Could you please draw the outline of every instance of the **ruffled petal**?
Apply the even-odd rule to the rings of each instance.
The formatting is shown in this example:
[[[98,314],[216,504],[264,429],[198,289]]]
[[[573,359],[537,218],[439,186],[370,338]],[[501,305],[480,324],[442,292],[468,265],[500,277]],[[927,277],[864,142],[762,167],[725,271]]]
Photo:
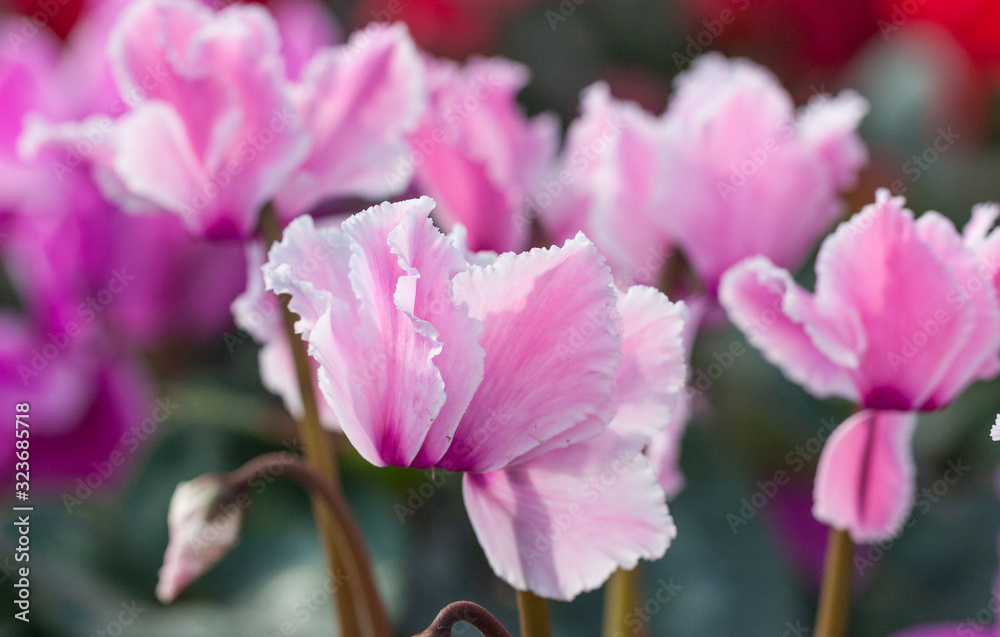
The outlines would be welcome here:
[[[306,212],[323,199],[339,196],[354,196],[375,199],[400,192],[409,182],[391,178],[390,168],[407,155],[406,135],[413,131],[426,105],[426,93],[423,64],[405,26],[399,24],[391,26],[372,25],[357,33],[342,47],[325,49],[310,62],[296,91],[296,101],[303,124],[314,140],[310,155],[278,193],[277,204],[283,215],[290,217]]]
[[[863,407],[892,410],[914,410],[937,407],[931,400],[950,368],[968,344],[975,321],[971,306],[959,307],[955,294],[958,282],[951,264],[940,259],[932,246],[921,239],[911,212],[903,208],[903,198],[892,198],[885,189],[876,194],[876,202],[842,225],[824,242],[817,259],[816,297],[818,306],[824,308],[851,308],[862,327],[867,342],[852,373]]]
[[[609,431],[598,438],[544,455],[517,467],[486,474],[466,474],[463,484],[464,500],[477,536],[495,573],[518,590],[529,590],[545,598],[569,601],[582,592],[599,588],[616,568],[633,569],[640,559],[655,560],[662,556],[676,534],[662,491],[645,457],[632,453],[632,446]]]
[[[828,356],[817,344],[806,330],[802,309],[809,306],[811,300],[806,292],[796,285],[787,271],[778,268],[765,257],[750,258],[728,271],[722,280],[719,291],[719,300],[735,325],[742,330],[751,344],[760,349],[765,358],[780,368],[788,378],[804,387],[818,397],[838,396],[853,400],[857,395],[847,371]]]
[[[900,531],[913,502],[916,471],[910,446],[917,417],[913,413],[866,410],[853,415],[832,433],[820,455],[815,483],[813,515],[819,520],[836,528],[847,530],[857,543],[871,543],[894,536]]]
[[[499,469],[547,440],[559,436],[598,412],[607,402],[614,387],[614,373],[621,356],[615,293],[608,268],[592,244],[581,235],[559,248],[537,249],[521,254],[504,253],[489,267],[474,266],[454,278],[454,293],[457,303],[468,303],[470,315],[483,323],[484,331],[480,340],[486,353],[484,378],[455,434],[455,442],[439,466],[451,470],[487,472]]]

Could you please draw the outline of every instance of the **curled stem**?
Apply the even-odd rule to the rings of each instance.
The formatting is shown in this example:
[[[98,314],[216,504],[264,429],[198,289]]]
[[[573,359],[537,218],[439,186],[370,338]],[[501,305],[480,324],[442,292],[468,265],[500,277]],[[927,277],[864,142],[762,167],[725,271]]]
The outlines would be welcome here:
[[[849,597],[851,584],[853,548],[853,543],[847,531],[830,528],[819,606],[817,616],[815,633],[816,637],[841,637],[845,636],[849,609]]]
[[[287,452],[275,452],[256,457],[235,471],[224,476],[228,488],[212,506],[217,510],[222,510],[242,494],[249,494],[250,482],[263,473],[282,474],[298,483],[325,505],[325,510],[331,521],[332,540],[342,558],[342,565],[348,585],[354,584],[363,594],[363,600],[368,607],[382,613],[377,619],[385,628],[384,632],[374,631],[380,637],[391,637],[388,621],[384,614],[371,569],[366,545],[362,534],[342,493],[328,480],[304,460]],[[337,590],[347,587],[338,586]]]
[[[511,637],[505,627],[490,613],[482,607],[474,603],[466,601],[459,601],[448,605],[442,610],[428,628],[414,637],[450,637],[452,628],[455,623],[462,621],[470,623],[485,637]]]

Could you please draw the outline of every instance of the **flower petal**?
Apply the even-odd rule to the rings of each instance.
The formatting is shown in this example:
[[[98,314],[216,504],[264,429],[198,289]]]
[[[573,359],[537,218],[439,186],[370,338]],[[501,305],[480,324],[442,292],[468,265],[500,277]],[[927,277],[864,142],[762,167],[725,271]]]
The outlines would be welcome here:
[[[959,308],[952,297],[958,283],[951,264],[940,259],[933,248],[921,239],[911,212],[903,207],[904,199],[891,197],[884,188],[876,193],[876,202],[842,225],[823,243],[816,264],[816,304],[824,308],[851,308],[863,327],[866,344],[852,373],[863,407],[892,410],[913,410],[938,407],[930,401],[953,363],[968,344],[975,317],[969,306]]]
[[[677,532],[665,504],[665,496],[644,456],[632,453],[632,446],[610,431],[592,440],[550,453],[516,467],[485,474],[466,474],[463,484],[464,499],[476,534],[496,574],[518,590],[529,590],[548,599],[570,600],[582,592],[598,588],[616,568],[633,569],[640,559],[655,560],[662,556]]]
[[[598,412],[612,395],[615,369],[620,359],[620,342],[616,326],[616,299],[609,270],[592,244],[581,235],[560,248],[536,249],[524,254],[504,253],[489,267],[474,266],[454,278],[454,296],[457,303],[468,303],[470,315],[483,323],[484,331],[480,340],[486,353],[484,378],[455,434],[455,442],[439,466],[451,470],[487,472],[499,469],[547,440],[559,436]]]
[[[296,101],[303,124],[314,140],[310,155],[278,193],[277,204],[283,215],[291,217],[306,212],[323,199],[338,196],[353,196],[376,199],[400,192],[409,181],[391,179],[390,168],[407,154],[406,134],[411,133],[426,105],[424,67],[404,24],[390,26],[372,25],[354,34],[343,47],[323,49],[307,66],[301,85],[296,88]]]
[[[751,344],[760,349],[765,358],[780,368],[788,378],[804,387],[818,397],[839,396],[853,400],[857,394],[845,369],[830,359],[807,332],[801,309],[809,304],[808,294],[795,284],[788,272],[777,267],[763,256],[748,259],[729,270],[723,277],[719,290],[719,300],[735,325],[742,330]],[[799,311],[790,311],[795,305]]]
[[[912,505],[915,488],[915,468],[910,446],[916,421],[915,415],[907,412],[866,410],[853,415],[832,433],[820,455],[814,491],[814,517],[836,528],[848,530],[857,543],[871,543],[894,536],[899,532]]]

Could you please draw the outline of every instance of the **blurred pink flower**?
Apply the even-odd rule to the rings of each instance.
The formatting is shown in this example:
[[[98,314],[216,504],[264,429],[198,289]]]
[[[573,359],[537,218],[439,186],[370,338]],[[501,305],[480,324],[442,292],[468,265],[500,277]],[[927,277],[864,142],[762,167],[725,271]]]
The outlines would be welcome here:
[[[917,221],[903,199],[878,190],[875,201],[824,241],[816,263],[816,294],[809,294],[766,257],[749,258],[725,274],[720,287],[720,300],[734,322],[763,354],[793,380],[818,397],[837,396],[854,401],[864,410],[847,421],[830,437],[821,457],[817,478],[815,515],[825,522],[850,530],[857,541],[872,541],[895,533],[909,509],[913,492],[913,461],[909,446],[915,418],[905,412],[941,409],[975,380],[988,378],[1000,371],[1000,301],[995,287],[1000,230],[990,231],[999,213],[996,206],[978,206],[963,236],[939,213],[927,212]]]
[[[308,211],[323,199],[338,196],[354,196],[378,199],[401,192],[408,183],[391,178],[390,167],[407,153],[406,135],[412,132],[426,107],[426,90],[423,64],[404,25],[373,24],[353,34],[344,46],[324,49],[308,62],[292,94],[299,120],[311,139],[311,152],[278,191],[276,203],[283,217],[290,219]]]
[[[152,396],[144,375],[131,363],[115,357],[95,330],[83,324],[69,330],[42,320],[0,313],[0,395],[5,406],[25,402],[29,404],[31,487],[43,490],[69,489],[62,500],[69,512],[92,493],[121,481],[140,445],[151,435],[140,430],[143,420],[151,415]],[[7,427],[2,435],[4,466],[14,467],[14,427]],[[11,470],[3,478],[5,482],[15,479]]]
[[[244,253],[240,245],[213,245],[191,239],[180,220],[171,215],[151,217],[127,215],[106,202],[86,176],[80,175],[65,180],[66,207],[48,214],[20,215],[11,223],[6,263],[22,298],[34,313],[65,327],[73,323],[101,326],[109,338],[124,347],[155,349],[183,342],[202,341],[218,335],[230,324],[229,304],[245,286]]]
[[[671,213],[659,185],[663,178],[660,159],[665,141],[665,131],[661,120],[649,114],[633,103],[614,100],[606,84],[598,83],[585,90],[581,99],[581,116],[570,125],[565,146],[558,161],[534,196],[535,207],[541,211],[541,220],[551,239],[559,243],[582,231],[591,238],[609,264],[620,288],[635,284],[658,285],[663,269],[669,258],[669,239],[656,220],[657,216]]]
[[[531,219],[530,200],[549,168],[558,146],[558,123],[549,114],[527,119],[516,102],[516,95],[528,82],[528,68],[501,58],[474,58],[461,67],[456,62],[429,59],[427,63],[430,104],[417,130],[410,138],[410,153],[390,168],[394,180],[407,183],[414,174],[417,190],[437,200],[436,219],[449,231],[456,224],[465,225],[469,246],[472,250],[517,251],[527,248],[530,241]]]
[[[0,214],[42,210],[46,210],[55,205],[51,185],[54,179],[49,166],[39,161],[26,162],[18,155],[18,141],[31,114],[38,113],[50,118],[58,118],[64,116],[65,108],[61,102],[58,87],[53,81],[59,62],[59,44],[51,34],[44,30],[36,30],[34,37],[28,38],[19,35],[25,24],[18,18],[0,17],[0,40],[7,44],[0,48],[0,92],[4,101],[4,112],[0,122]]]
[[[309,142],[290,97],[277,26],[265,9],[254,5],[235,5],[216,13],[194,1],[141,0],[126,7],[111,32],[108,53],[118,90],[129,109],[117,120],[92,118],[79,126],[84,129],[103,131],[104,137],[89,159],[96,164],[98,179],[108,196],[130,211],[164,210],[181,216],[192,233],[210,238],[244,237],[256,228],[257,214],[308,153]]]
[[[435,202],[426,198],[371,208],[334,227],[317,230],[308,216],[294,221],[271,251],[264,272],[269,290],[291,294],[291,307],[301,318],[297,325],[320,366],[320,387],[349,439],[364,457],[377,466],[436,467],[465,473],[464,492],[472,524],[494,570],[515,587],[563,600],[597,587],[617,567],[632,568],[639,558],[659,558],[675,533],[663,492],[641,450],[667,423],[684,381],[685,355],[681,334],[687,310],[651,288],[638,286],[618,293],[603,259],[582,235],[557,248],[497,256],[478,254],[471,264],[460,241],[439,233],[428,217]]]
[[[697,59],[690,70],[676,79],[676,91],[664,116],[663,162],[657,166],[660,213],[653,218],[665,233],[681,248],[708,292],[715,293],[721,274],[746,257],[763,254],[782,267],[796,268],[841,211],[838,194],[851,188],[868,155],[856,129],[868,106],[864,98],[848,90],[835,97],[817,96],[796,114],[791,98],[769,72],[745,60],[728,60],[714,53]]]

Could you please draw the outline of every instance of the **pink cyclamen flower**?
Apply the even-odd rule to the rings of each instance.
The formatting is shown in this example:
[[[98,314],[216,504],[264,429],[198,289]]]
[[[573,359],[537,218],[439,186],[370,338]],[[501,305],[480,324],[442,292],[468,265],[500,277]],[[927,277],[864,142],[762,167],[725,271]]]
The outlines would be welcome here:
[[[633,103],[613,99],[606,84],[598,83],[585,90],[581,99],[581,116],[570,125],[565,146],[559,160],[534,197],[535,206],[540,210],[543,223],[552,240],[561,241],[583,231],[606,257],[620,288],[634,283],[657,285],[669,255],[669,239],[654,217],[672,213],[670,204],[665,202],[659,184],[663,177],[659,160],[665,138],[662,122]]]
[[[681,335],[687,310],[651,288],[636,286],[623,293],[615,289],[603,259],[582,235],[561,246],[518,254],[468,256],[459,242],[437,230],[428,217],[435,202],[424,198],[373,207],[346,220],[341,227],[316,228],[308,216],[294,221],[271,251],[263,272],[270,290],[291,294],[291,309],[301,317],[297,325],[320,367],[320,386],[346,435],[364,457],[377,466],[436,467],[465,473],[464,493],[472,524],[494,570],[513,586],[558,600],[598,587],[614,569],[661,556],[675,533],[661,488],[642,451],[654,434],[665,426],[684,382],[685,356]],[[305,268],[310,255],[319,267]]]
[[[839,214],[838,194],[850,188],[868,156],[856,129],[868,106],[864,98],[848,90],[835,97],[817,96],[796,114],[791,98],[769,72],[745,60],[729,60],[711,53],[696,60],[690,70],[676,78],[676,91],[665,114],[663,152],[656,174],[664,202],[655,218],[663,230],[683,251],[708,292],[715,292],[722,273],[746,257],[764,255],[781,267],[795,268]]]
[[[212,516],[212,505],[224,487],[217,476],[205,475],[188,482],[180,483],[171,498],[168,514],[169,539],[156,590],[157,599],[166,604],[172,602],[183,589],[222,559],[238,543],[244,510],[235,505],[228,511]]]
[[[145,97],[119,118],[103,125],[109,141],[95,156],[100,181],[110,196],[129,209],[160,209],[182,216],[191,233],[211,238],[245,237],[256,229],[258,213],[309,152],[309,142],[290,97],[277,26],[264,8],[254,5],[234,5],[217,13],[192,0],[142,0],[127,7],[110,35],[109,54],[118,89],[124,98],[139,94]]]
[[[816,292],[812,295],[793,282],[791,275],[764,257],[749,258],[725,274],[718,297],[733,321],[762,353],[791,379],[818,397],[836,396],[852,400],[862,408],[832,434],[821,455],[816,482],[816,517],[837,527],[849,529],[857,541],[874,541],[893,534],[911,507],[914,471],[910,444],[915,418],[910,412],[941,409],[975,380],[993,377],[1000,369],[1000,304],[995,286],[1000,256],[1000,231],[989,232],[1000,211],[996,206],[978,206],[963,236],[944,216],[930,211],[916,220],[903,199],[879,189],[874,203],[843,224],[822,244],[816,264]]]
[[[388,178],[388,167],[407,153],[406,135],[413,132],[426,106],[425,76],[423,64],[404,24],[372,24],[355,33],[344,46],[323,49],[305,65],[300,83],[294,86],[292,95],[301,121],[312,141],[310,154],[277,193],[276,203],[283,218],[293,219],[326,198],[349,196],[377,199],[401,192],[406,185]]]
[[[473,250],[518,251],[528,247],[531,224],[530,197],[538,188],[555,154],[558,143],[558,123],[550,114],[527,119],[516,102],[516,94],[529,82],[528,68],[501,58],[474,58],[463,66],[451,61],[429,59],[427,63],[430,104],[416,131],[410,138],[410,153],[390,167],[387,176],[398,183],[407,182],[414,174],[417,189],[437,200],[436,218],[447,231],[460,222],[467,229],[469,245]]]

